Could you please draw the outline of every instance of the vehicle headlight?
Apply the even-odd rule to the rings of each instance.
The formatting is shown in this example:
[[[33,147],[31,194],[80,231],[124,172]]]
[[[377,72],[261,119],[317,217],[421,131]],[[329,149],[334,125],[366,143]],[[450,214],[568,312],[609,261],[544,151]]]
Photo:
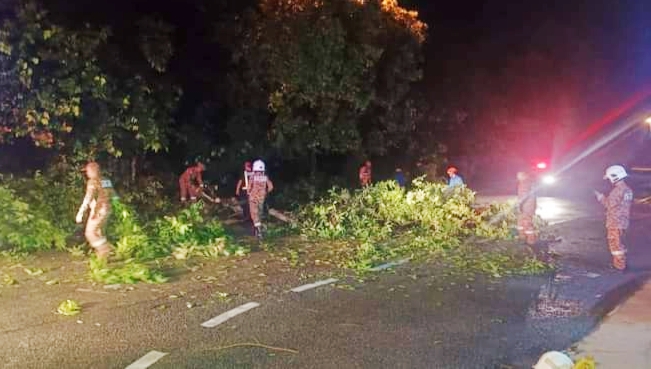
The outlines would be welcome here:
[[[556,178],[552,175],[545,175],[544,177],[543,175],[542,181],[544,184],[549,185],[553,184],[556,182]]]

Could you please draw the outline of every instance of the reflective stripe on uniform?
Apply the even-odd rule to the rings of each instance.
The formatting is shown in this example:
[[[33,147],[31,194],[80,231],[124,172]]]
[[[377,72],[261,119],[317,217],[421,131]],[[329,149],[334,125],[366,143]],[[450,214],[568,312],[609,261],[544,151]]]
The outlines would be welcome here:
[[[106,238],[100,238],[100,239],[90,242],[91,247],[96,248],[101,246],[108,242]]]
[[[537,232],[529,230],[527,231],[523,232],[526,234],[534,234]]]
[[[611,251],[611,255],[616,256],[621,256],[626,254],[626,251]]]

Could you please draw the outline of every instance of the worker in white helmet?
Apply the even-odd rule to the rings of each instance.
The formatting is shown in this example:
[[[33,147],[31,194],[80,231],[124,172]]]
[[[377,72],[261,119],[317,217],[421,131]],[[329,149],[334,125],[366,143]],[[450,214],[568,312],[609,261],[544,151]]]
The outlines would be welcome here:
[[[265,163],[261,160],[256,160],[253,164],[253,174],[250,178],[248,193],[250,213],[256,236],[262,237],[262,228],[261,215],[264,209],[264,205],[267,194],[274,190],[273,184],[266,174]]]
[[[556,351],[549,351],[542,355],[538,361],[533,367],[533,369],[573,369],[574,364],[571,358],[564,354],[560,352]]]
[[[612,262],[614,268],[621,271],[625,270],[627,266],[626,257],[627,249],[622,240],[625,232],[629,226],[630,210],[633,200],[633,192],[629,186],[625,183],[624,179],[628,176],[625,168],[619,165],[614,165],[607,168],[604,178],[609,180],[614,187],[607,196],[601,193],[594,191],[598,201],[602,203],[606,209],[606,224],[608,245],[612,256]]]

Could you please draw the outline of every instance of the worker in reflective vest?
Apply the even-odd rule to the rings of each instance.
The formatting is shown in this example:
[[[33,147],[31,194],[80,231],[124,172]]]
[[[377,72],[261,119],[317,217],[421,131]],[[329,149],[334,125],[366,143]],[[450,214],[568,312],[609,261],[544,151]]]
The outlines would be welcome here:
[[[606,225],[608,245],[612,256],[612,264],[615,269],[623,271],[627,266],[627,261],[626,257],[627,249],[623,241],[625,233],[629,226],[630,220],[630,211],[633,200],[633,192],[629,186],[625,183],[624,179],[628,176],[625,168],[619,165],[615,165],[606,169],[604,179],[608,179],[613,186],[611,192],[606,196],[599,192],[595,192],[598,201],[602,203],[606,209]]]
[[[107,257],[112,249],[112,245],[108,241],[104,234],[103,229],[110,214],[111,208],[111,198],[113,195],[113,187],[110,180],[101,178],[100,165],[95,162],[89,162],[84,168],[87,177],[86,190],[84,198],[76,216],[76,223],[82,223],[86,210],[90,209],[90,213],[85,228],[85,237],[90,246],[95,250],[98,258],[103,259]]]

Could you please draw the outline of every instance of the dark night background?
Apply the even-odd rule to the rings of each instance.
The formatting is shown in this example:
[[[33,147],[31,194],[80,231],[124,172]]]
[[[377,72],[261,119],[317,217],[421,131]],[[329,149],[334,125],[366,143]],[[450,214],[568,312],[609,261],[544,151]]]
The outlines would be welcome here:
[[[555,1],[533,2],[503,1],[411,1],[400,1],[403,7],[418,10],[421,18],[429,25],[428,39],[424,48],[424,78],[416,89],[430,106],[430,114],[448,114],[461,111],[470,117],[463,125],[441,124],[433,129],[438,141],[447,144],[449,159],[471,168],[467,160],[474,162],[472,177],[482,177],[482,167],[496,166],[495,162],[513,156],[558,160],[567,150],[567,144],[583,130],[646,86],[651,72],[650,48],[651,36],[648,26],[649,4],[642,1]],[[87,21],[111,26],[114,32],[111,42],[135,63],[144,63],[132,35],[137,31],[136,20],[147,14],[156,14],[176,26],[175,53],[168,75],[184,89],[184,95],[176,115],[176,128],[192,127],[198,119],[212,122],[200,128],[213,144],[225,144],[224,123],[231,113],[225,103],[228,97],[226,76],[231,66],[231,55],[225,45],[231,35],[215,24],[234,18],[255,1],[115,1],[107,2],[80,0],[67,1],[47,0],[45,4],[59,21],[75,27]],[[192,153],[192,146],[177,142],[172,144],[165,169],[177,172]],[[392,171],[393,165],[408,166],[415,158],[397,157],[393,160],[374,158],[387,163],[386,167],[378,166],[379,173],[386,175]],[[362,158],[344,159],[346,171],[352,171]],[[343,158],[322,158],[321,169],[328,172],[328,162],[341,163]],[[492,113],[500,109],[507,111],[508,119],[494,117]],[[237,168],[233,164],[219,171],[231,171]],[[592,136],[578,143],[585,146]]]

